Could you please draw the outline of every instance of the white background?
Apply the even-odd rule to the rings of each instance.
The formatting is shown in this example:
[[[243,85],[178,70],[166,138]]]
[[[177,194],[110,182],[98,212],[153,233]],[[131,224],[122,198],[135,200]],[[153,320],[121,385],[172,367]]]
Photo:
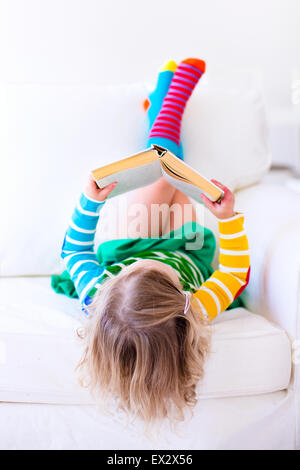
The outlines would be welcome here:
[[[273,161],[294,163],[300,153],[297,142],[300,118],[300,0],[150,0],[0,0],[0,83],[47,84],[101,84],[128,83],[144,81],[153,83],[159,66],[167,59],[179,60],[188,56],[195,56],[205,59],[207,64],[206,82],[219,76],[221,81],[247,80],[250,73],[256,84],[264,91],[269,121],[274,128],[271,134],[273,145]],[[292,94],[299,97],[297,106],[292,105]],[[298,84],[298,91],[291,87]],[[295,110],[298,117],[295,124]]]
[[[290,104],[292,76],[300,65],[300,0],[145,0],[0,0],[0,80],[10,82],[39,83],[113,83],[151,80],[160,64],[167,58],[178,60],[187,56],[201,57],[207,61],[207,70],[239,68],[253,70],[262,78],[267,94],[267,100],[273,104],[286,105]]]

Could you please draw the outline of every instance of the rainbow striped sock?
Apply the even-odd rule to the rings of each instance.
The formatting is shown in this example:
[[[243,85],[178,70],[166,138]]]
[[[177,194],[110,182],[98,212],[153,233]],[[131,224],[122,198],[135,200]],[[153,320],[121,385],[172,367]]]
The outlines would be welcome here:
[[[166,148],[178,156],[182,157],[180,149],[180,136],[182,116],[187,102],[199,80],[205,71],[205,62],[198,59],[189,58],[180,63],[173,76],[168,92],[163,101],[162,107],[155,120],[149,134],[148,145],[156,144]]]

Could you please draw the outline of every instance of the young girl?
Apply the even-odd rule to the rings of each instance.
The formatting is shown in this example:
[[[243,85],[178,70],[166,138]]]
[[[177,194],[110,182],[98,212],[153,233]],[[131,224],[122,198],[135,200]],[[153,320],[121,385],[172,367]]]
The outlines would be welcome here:
[[[234,196],[224,185],[212,179],[225,193],[221,203],[213,203],[205,195],[201,196],[205,205],[219,219],[220,243],[220,268],[213,273],[211,266],[215,248],[213,233],[197,224],[195,213],[187,196],[162,179],[151,185],[134,191],[128,209],[138,202],[147,208],[144,224],[148,234],[152,234],[151,206],[155,204],[167,204],[170,208],[170,233],[166,233],[163,221],[158,224],[158,237],[116,240],[103,243],[94,254],[94,237],[101,209],[116,183],[99,190],[91,176],[73,215],[62,247],[62,256],[89,321],[84,335],[85,351],[80,366],[81,372],[89,378],[89,386],[99,397],[111,396],[117,399],[120,407],[143,418],[148,424],[166,416],[182,419],[185,405],[191,406],[196,403],[196,386],[203,374],[204,362],[210,346],[207,323],[229,307],[247,285],[250,271],[247,238],[243,227],[244,217],[234,211]],[[148,110],[150,122],[149,144],[155,143],[169,149],[182,159],[182,147],[180,143],[180,125],[185,104],[205,69],[205,63],[197,59],[186,59],[178,67],[171,61],[160,73],[155,92],[150,97],[151,104]],[[202,249],[191,249],[191,235],[197,236],[202,233],[204,237]],[[190,220],[186,220],[186,208],[190,209]],[[129,222],[133,219],[128,215]]]

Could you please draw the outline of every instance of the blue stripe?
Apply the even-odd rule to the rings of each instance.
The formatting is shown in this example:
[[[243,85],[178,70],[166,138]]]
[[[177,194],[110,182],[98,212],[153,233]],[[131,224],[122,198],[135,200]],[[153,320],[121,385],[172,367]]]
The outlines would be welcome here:
[[[186,70],[180,70],[176,69],[180,72],[184,74],[186,74],[192,77],[194,80],[200,80],[198,79],[201,77],[196,77],[195,74],[192,73]],[[195,84],[194,82],[195,87],[197,83],[197,81],[196,82]],[[180,78],[181,80],[181,77],[177,77]]]
[[[87,198],[84,194],[81,194],[80,199],[80,205],[81,205],[83,209],[93,212],[97,213],[103,205],[103,202],[94,202],[88,199]]]
[[[177,99],[181,101],[182,101],[185,105],[187,100],[180,97],[175,96],[174,99]],[[172,95],[174,94],[170,91],[169,90],[168,94]]]
[[[93,272],[93,270],[89,270],[83,275],[79,282],[77,286],[77,290],[79,295],[80,296],[82,292],[87,285],[98,273]],[[98,279],[96,279],[94,285],[98,282]],[[78,277],[79,273],[76,273],[76,277]],[[85,271],[84,269],[82,270],[80,270],[80,272]],[[102,269],[102,273],[104,271],[103,267]],[[92,285],[91,290],[93,287]]]
[[[89,227],[90,225],[92,230],[93,229],[96,227],[98,220],[98,218],[99,216],[95,214],[95,216],[91,215],[82,214],[78,209],[76,206],[74,213],[74,218],[73,220],[76,224],[77,225],[83,228],[86,228],[76,221],[80,221],[83,215],[84,217],[84,219],[82,219],[85,222],[89,223]],[[88,209],[83,209],[86,210]]]
[[[165,120],[167,119],[160,118],[156,120],[156,124],[158,125],[162,122],[168,124],[169,126],[173,125],[171,126],[177,126],[176,128],[180,129],[180,124],[177,125],[176,123],[170,123],[170,121]]]
[[[202,71],[195,67],[189,64],[181,63],[177,69],[176,69],[177,71],[183,68],[186,69],[186,68],[189,69],[196,71],[199,75],[200,73],[200,78],[203,73]],[[193,76],[195,76],[194,74]],[[185,70],[184,71],[185,73]]]
[[[183,110],[182,113],[184,110],[184,105],[182,105],[176,102],[175,104],[173,100],[173,99],[166,97],[164,101],[164,103],[163,108],[166,105],[168,105],[168,103],[174,105],[172,106],[177,106]]]
[[[81,271],[90,270],[96,268],[96,264],[94,263],[92,263],[90,262],[95,260],[85,260],[85,262],[83,263],[74,271],[73,276],[78,276]],[[77,259],[76,263],[74,263],[71,265],[69,266],[68,264],[68,268],[70,271],[73,267],[78,261]]]
[[[159,115],[158,119],[160,119],[161,116],[165,115],[170,117],[170,119],[173,119],[179,122],[180,123],[181,123],[181,119],[178,118],[171,115],[166,111],[162,110]]]
[[[94,252],[89,250],[84,250],[89,252],[90,253],[75,252],[66,253],[62,253],[63,260],[69,256],[71,257],[65,260],[68,264],[71,260],[75,260],[71,262],[73,264],[78,261],[80,261],[84,259],[96,259],[95,256],[96,256]],[[71,256],[72,254],[72,258]]]
[[[175,84],[176,82],[176,80],[180,80],[185,81],[189,83],[195,87],[196,83],[195,83],[191,80],[190,80],[187,78],[179,76],[176,77],[176,73],[173,80]],[[187,73],[184,71],[182,71],[182,73]],[[196,77],[194,75],[192,76],[195,77],[196,80]]]
[[[183,114],[178,111],[174,110],[175,109],[168,107],[170,106],[164,106],[163,109],[163,111],[167,110],[173,112],[177,114],[181,117],[182,115]]]
[[[189,92],[189,97],[190,95],[191,94],[193,90],[189,87],[180,83],[177,84],[176,80],[174,83],[174,86],[179,87],[181,87],[188,90]]]
[[[84,215],[84,219],[81,213],[79,212],[77,208],[76,208],[72,216],[72,221],[79,227],[83,229],[90,230],[95,230],[99,219],[99,217],[95,217],[89,216]]]
[[[68,236],[73,239],[77,241],[81,241],[86,242],[84,241],[89,241],[92,243],[93,243],[94,237],[94,233],[90,234],[80,232],[70,227],[69,227],[67,231]]]
[[[74,243],[69,242],[65,240],[63,246],[63,250],[78,252],[79,251],[88,251],[93,249],[93,241],[88,245],[78,245]]]
[[[170,88],[168,92],[168,94],[177,93],[179,93],[188,98],[190,97],[190,94],[188,94],[180,90],[177,90],[173,88]]]
[[[74,253],[70,253],[70,255],[74,255],[67,258],[68,254],[63,254],[62,252],[62,258],[64,259],[68,269],[71,269],[76,262],[85,260],[89,261],[90,260],[95,260],[97,259],[95,253],[92,251],[91,250],[89,254],[85,253],[83,254],[79,252],[75,254]]]

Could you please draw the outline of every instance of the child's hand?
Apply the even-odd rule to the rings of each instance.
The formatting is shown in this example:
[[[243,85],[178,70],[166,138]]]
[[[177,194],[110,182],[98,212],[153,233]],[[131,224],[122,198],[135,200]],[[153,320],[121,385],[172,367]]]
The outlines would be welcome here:
[[[117,182],[114,182],[101,189],[98,187],[91,174],[90,173],[89,178],[87,184],[85,188],[85,192],[86,196],[99,202],[103,202],[115,187],[117,184]]]
[[[234,196],[232,192],[225,186],[213,179],[211,181],[218,187],[223,190],[224,194],[222,201],[219,203],[213,202],[207,197],[203,194],[200,195],[205,205],[216,217],[220,219],[224,219],[232,217],[235,215],[234,208]]]

